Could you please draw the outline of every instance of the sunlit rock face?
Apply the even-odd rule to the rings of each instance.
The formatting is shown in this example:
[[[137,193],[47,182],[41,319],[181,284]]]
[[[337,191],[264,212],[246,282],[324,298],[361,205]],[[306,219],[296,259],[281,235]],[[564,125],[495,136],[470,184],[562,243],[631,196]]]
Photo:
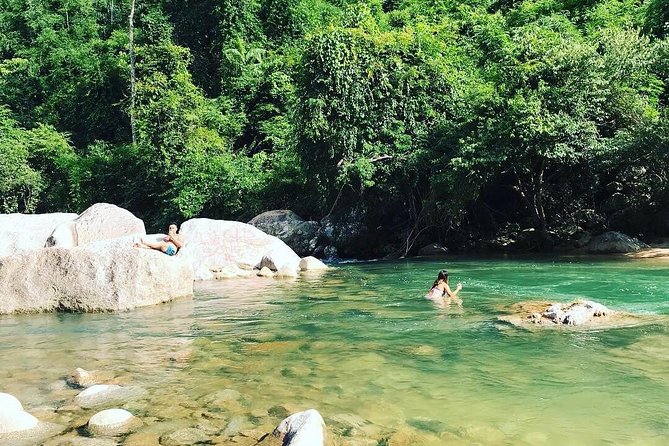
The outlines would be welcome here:
[[[140,236],[146,234],[145,227],[143,221],[135,216],[129,211],[114,205],[105,203],[97,203],[88,208],[74,220],[65,222],[57,226],[48,237],[45,243],[45,247],[61,247],[70,248],[84,245],[98,241],[131,235],[136,235]]]
[[[56,227],[64,223],[71,222],[77,218],[77,214],[69,213],[33,214],[16,214],[0,214],[0,253],[0,257],[27,252],[43,248],[48,238]]]
[[[193,275],[191,265],[184,260],[171,257],[157,251],[132,248],[132,246],[112,248],[97,246],[70,249],[60,248],[43,249],[23,254],[0,258],[0,314],[59,311],[93,312],[102,311],[122,311],[169,301],[176,298],[193,296]]]
[[[287,245],[276,237],[269,235],[250,225],[238,222],[199,218],[186,221],[181,225],[179,233],[184,241],[184,246],[175,257],[187,259],[193,267],[195,280],[206,280],[215,279],[215,271],[220,271],[230,265],[242,265],[259,266],[263,263],[271,269],[292,268],[295,272],[299,270],[300,257]]]

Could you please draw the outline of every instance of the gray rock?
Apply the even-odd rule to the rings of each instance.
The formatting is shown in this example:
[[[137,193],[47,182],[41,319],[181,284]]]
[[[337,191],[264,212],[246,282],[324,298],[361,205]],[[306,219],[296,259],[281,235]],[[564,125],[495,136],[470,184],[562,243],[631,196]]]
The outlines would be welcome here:
[[[590,253],[622,253],[635,252],[643,248],[647,248],[649,246],[635,238],[630,237],[624,234],[618,232],[610,231],[592,238],[592,239],[585,247],[586,251]]]
[[[319,412],[315,409],[311,409],[306,411],[293,414],[282,421],[273,432],[274,437],[281,439],[283,446],[325,446],[325,424]]]
[[[105,203],[97,203],[87,209],[73,221],[62,223],[56,227],[46,241],[45,247],[62,247],[69,248],[85,245],[96,241],[115,238],[130,235],[142,235],[146,234],[143,221],[134,216],[131,212],[117,206]]]
[[[51,248],[0,258],[0,307],[0,314],[55,311],[123,311],[138,307],[157,304],[181,297],[193,296],[193,275],[191,267],[186,261],[167,256],[155,250],[136,249],[131,247],[110,249],[81,247],[72,249]]]
[[[0,214],[0,253],[0,257],[27,252],[43,248],[49,236],[57,226],[65,222],[70,222],[77,218],[77,214],[69,213],[52,213],[50,214]]]
[[[288,210],[274,210],[260,214],[247,223],[254,226],[266,233],[277,237],[283,241],[295,251],[298,255],[303,256],[313,253],[322,238],[321,233],[321,227],[319,223],[314,221],[305,221],[292,211]]]

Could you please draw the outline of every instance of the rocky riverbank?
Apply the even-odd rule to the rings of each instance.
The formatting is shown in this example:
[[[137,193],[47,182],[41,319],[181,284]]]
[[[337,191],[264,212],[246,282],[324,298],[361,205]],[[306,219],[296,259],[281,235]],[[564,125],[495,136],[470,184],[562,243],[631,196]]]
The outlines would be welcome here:
[[[164,234],[147,235],[144,223],[127,210],[104,202],[92,206],[81,214],[25,215],[20,214],[0,215],[0,238],[3,251],[0,257],[0,314],[53,311],[121,311],[192,296],[194,280],[224,279],[254,275],[281,278],[296,278],[302,272],[326,269],[325,265],[314,257],[301,258],[284,242],[250,225],[237,222],[194,218],[183,223],[179,232],[185,244],[174,257],[155,250],[133,248],[133,244],[141,239],[163,240]]]

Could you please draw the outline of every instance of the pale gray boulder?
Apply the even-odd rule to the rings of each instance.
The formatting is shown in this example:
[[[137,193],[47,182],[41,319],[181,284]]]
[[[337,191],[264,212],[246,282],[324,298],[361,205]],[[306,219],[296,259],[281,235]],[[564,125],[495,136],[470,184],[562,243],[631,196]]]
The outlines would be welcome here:
[[[187,259],[193,267],[195,280],[206,280],[215,279],[215,271],[220,271],[230,265],[247,265],[258,266],[264,258],[271,261],[277,270],[285,266],[298,270],[300,258],[290,247],[276,237],[269,235],[250,225],[238,222],[199,218],[188,220],[182,224],[179,232],[184,242],[184,246],[179,251],[176,257]]]
[[[193,292],[193,274],[190,265],[184,260],[171,257],[157,251],[132,248],[81,247],[72,249],[53,248],[0,258],[0,314],[33,312],[66,311],[92,312],[99,311],[122,311],[142,306],[153,305],[182,297],[191,297]]]
[[[112,204],[104,203],[97,203],[88,208],[74,220],[60,224],[53,231],[46,241],[45,247],[61,247],[70,248],[81,246],[101,240],[110,239],[131,235],[141,236],[146,234],[145,227],[143,221],[135,216],[129,211]]]
[[[325,424],[323,419],[318,411],[314,409],[311,409],[306,411],[293,414],[282,421],[273,432],[273,436],[281,440],[283,446],[325,446]]]
[[[18,214],[0,214],[0,257],[15,254],[22,253],[43,248],[47,239],[57,226],[63,223],[72,221],[77,218],[77,214],[71,213],[29,214]]]

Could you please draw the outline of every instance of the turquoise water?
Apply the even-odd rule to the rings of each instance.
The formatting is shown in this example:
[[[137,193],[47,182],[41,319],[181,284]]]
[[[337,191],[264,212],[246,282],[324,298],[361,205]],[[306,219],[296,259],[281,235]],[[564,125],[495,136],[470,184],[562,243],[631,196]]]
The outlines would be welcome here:
[[[259,278],[198,284],[195,299],[119,314],[67,314],[0,317],[0,390],[17,396],[39,418],[69,426],[65,436],[81,435],[75,430],[93,412],[62,410],[78,392],[62,385],[62,378],[77,368],[112,371],[115,382],[146,388],[146,395],[123,406],[145,420],[145,431],[159,436],[184,426],[202,428],[216,445],[239,440],[239,430],[270,430],[288,413],[317,407],[327,423],[330,445],[454,444],[508,445],[663,445],[669,443],[669,262],[589,259],[453,259],[446,261],[419,261],[377,262],[340,265],[319,276],[304,277],[292,283]],[[502,307],[523,300],[569,301],[580,297],[595,300],[611,308],[648,315],[653,322],[632,327],[601,330],[576,329],[527,331],[496,322]],[[462,281],[464,307],[437,308],[423,297],[439,269],[446,267],[451,274],[451,285]],[[231,400],[219,393],[228,388],[240,394]]]

